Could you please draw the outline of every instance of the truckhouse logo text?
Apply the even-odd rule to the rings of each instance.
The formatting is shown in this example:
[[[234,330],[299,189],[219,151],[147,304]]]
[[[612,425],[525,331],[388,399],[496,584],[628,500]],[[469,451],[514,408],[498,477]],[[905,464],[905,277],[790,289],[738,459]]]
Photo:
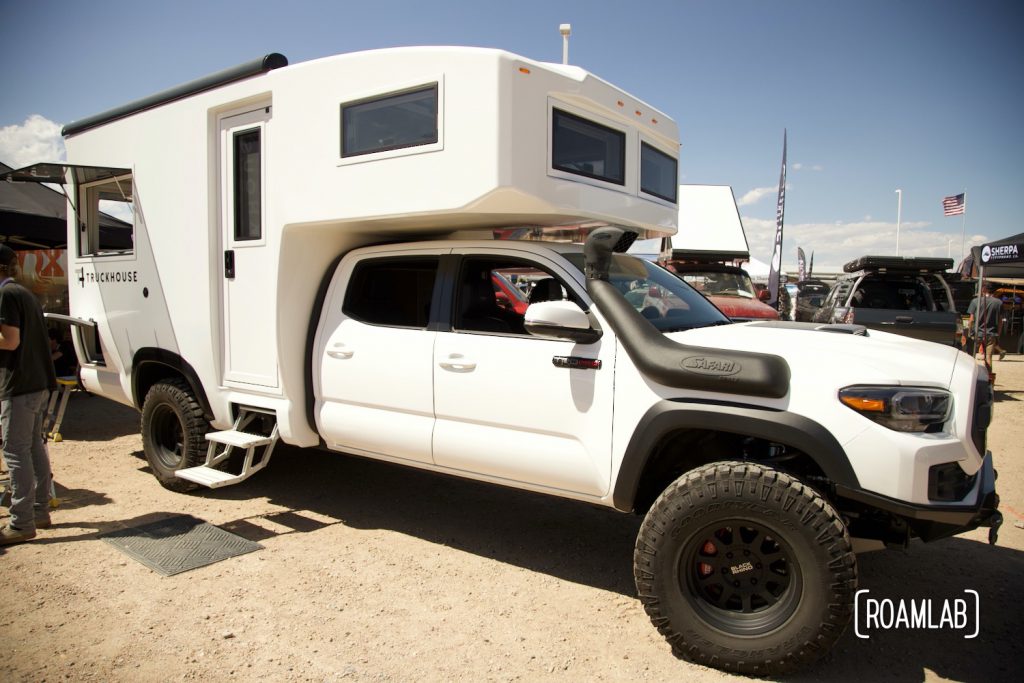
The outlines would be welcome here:
[[[854,624],[857,638],[870,639],[873,632],[895,630],[931,631],[961,631],[965,639],[975,639],[980,631],[980,598],[977,591],[970,589],[963,590],[964,596],[950,599],[876,598],[870,597],[868,588],[856,591],[854,609],[855,615]]]

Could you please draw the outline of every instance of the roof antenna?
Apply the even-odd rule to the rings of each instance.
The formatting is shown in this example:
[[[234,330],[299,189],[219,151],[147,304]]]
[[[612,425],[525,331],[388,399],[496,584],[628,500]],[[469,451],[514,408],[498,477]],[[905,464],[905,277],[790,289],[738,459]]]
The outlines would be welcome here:
[[[561,25],[560,23],[559,30],[563,38],[563,50],[562,63],[567,66],[569,62],[569,37],[571,33],[571,24],[566,23]]]

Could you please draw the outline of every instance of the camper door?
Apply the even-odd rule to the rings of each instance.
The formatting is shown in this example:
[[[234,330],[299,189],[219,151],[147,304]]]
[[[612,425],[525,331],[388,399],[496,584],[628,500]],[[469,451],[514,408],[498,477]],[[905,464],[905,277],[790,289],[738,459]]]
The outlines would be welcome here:
[[[221,272],[223,278],[224,382],[272,388],[278,387],[276,323],[276,261],[267,243],[266,217],[267,140],[270,106],[225,117],[220,120],[221,166],[221,209],[223,254]]]

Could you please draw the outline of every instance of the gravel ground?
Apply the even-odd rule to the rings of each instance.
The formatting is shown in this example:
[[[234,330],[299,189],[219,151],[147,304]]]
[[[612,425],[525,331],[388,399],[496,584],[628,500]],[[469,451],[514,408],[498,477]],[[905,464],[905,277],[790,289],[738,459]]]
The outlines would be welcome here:
[[[269,468],[241,486],[177,495],[161,488],[146,469],[135,411],[97,397],[75,394],[71,399],[62,442],[50,445],[61,505],[54,515],[54,527],[29,543],[0,550],[0,643],[0,681],[295,680],[299,681],[512,680],[719,680],[735,678],[676,659],[649,621],[635,595],[631,571],[633,541],[641,519],[586,505],[314,450],[279,448]],[[987,546],[985,529],[931,544],[859,556],[860,585],[876,597],[953,598],[972,588],[980,594],[980,635],[970,640],[951,632],[889,631],[858,639],[850,628],[824,662],[791,680],[1020,680],[1024,558],[1024,356],[997,363],[997,406],[989,443],[1000,472],[999,487],[1006,521],[996,547]],[[103,533],[186,513],[261,543],[264,549],[171,577],[162,577],[98,538]]]

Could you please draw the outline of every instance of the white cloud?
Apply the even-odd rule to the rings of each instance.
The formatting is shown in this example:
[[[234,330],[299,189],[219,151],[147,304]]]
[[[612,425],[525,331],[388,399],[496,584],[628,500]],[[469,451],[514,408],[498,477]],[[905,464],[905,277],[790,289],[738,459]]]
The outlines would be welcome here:
[[[790,167],[795,171],[809,170],[819,172],[823,170],[823,166],[817,164],[809,166],[801,162],[797,162],[790,165]]]
[[[797,163],[793,163],[791,167],[792,169],[797,171],[802,170],[803,166],[803,164],[798,162]]]
[[[784,225],[783,262],[785,270],[796,272],[796,247],[802,247],[809,258],[812,251],[815,251],[815,271],[839,272],[845,263],[863,255],[891,255],[896,253],[896,222],[867,220],[853,222],[788,224]],[[961,249],[961,236],[939,231],[928,221],[909,222],[905,221],[900,224],[900,256],[950,257],[959,264]],[[767,263],[771,259],[775,233],[775,220],[742,217],[751,255]],[[984,235],[971,235],[967,241],[965,249],[988,240]]]
[[[777,192],[778,188],[776,187],[764,187],[753,189],[744,194],[737,202],[739,206],[745,206],[753,204],[759,201],[766,196],[769,196]]]
[[[66,155],[60,124],[53,122],[38,114],[32,114],[20,125],[10,125],[0,128],[0,161],[16,169],[38,162],[65,161]]]

